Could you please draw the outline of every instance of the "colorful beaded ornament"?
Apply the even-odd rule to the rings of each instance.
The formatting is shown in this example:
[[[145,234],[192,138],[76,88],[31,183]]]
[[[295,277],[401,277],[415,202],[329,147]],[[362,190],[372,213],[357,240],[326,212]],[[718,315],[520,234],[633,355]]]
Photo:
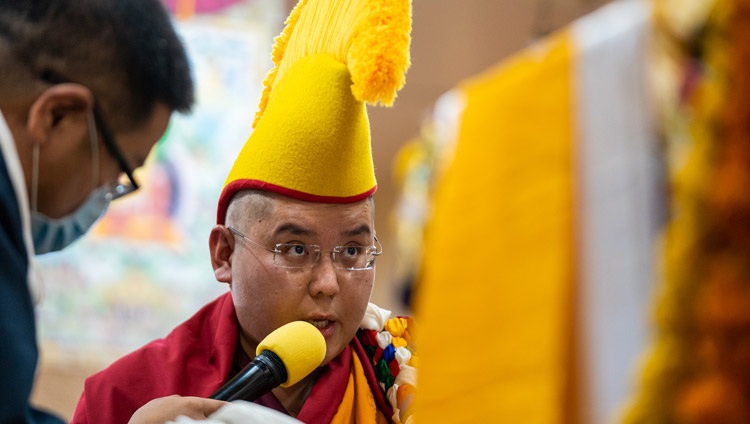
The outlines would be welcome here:
[[[400,316],[390,318],[391,312],[370,303],[357,335],[374,368],[376,377],[394,412],[392,419],[397,423],[408,424],[412,422],[411,415],[411,407],[416,389],[417,360],[412,336],[414,332],[414,323],[412,318]]]

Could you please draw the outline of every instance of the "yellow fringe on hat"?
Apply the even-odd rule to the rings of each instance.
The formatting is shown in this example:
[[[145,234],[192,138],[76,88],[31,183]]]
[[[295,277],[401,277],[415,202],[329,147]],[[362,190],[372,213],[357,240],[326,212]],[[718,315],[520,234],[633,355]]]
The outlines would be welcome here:
[[[300,0],[287,18],[283,32],[275,39],[272,57],[275,66],[267,75],[264,81],[264,88],[253,125],[255,127],[263,114],[274,86],[289,68],[301,58],[311,54],[322,53],[331,55],[339,61],[347,65],[352,77],[352,93],[357,100],[391,107],[396,97],[396,93],[404,86],[406,72],[411,64],[409,54],[411,22],[411,0]]]

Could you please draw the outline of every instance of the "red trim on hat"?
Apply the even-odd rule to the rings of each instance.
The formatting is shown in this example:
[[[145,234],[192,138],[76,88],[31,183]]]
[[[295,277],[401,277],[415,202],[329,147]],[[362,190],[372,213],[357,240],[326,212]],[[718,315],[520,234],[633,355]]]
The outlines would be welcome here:
[[[367,198],[377,190],[377,185],[373,186],[370,190],[358,195],[346,197],[328,196],[322,196],[298,191],[262,181],[250,179],[243,179],[233,181],[225,186],[219,198],[217,214],[217,225],[225,225],[226,211],[232,196],[239,191],[244,190],[259,190],[277,193],[292,198],[309,202],[343,204],[354,203]]]

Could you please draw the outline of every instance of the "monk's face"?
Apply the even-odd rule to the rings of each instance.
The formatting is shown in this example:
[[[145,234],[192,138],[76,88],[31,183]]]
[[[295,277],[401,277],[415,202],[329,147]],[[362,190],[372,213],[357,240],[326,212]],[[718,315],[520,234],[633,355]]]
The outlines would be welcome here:
[[[231,263],[231,289],[241,329],[241,341],[244,349],[252,357],[259,342],[272,331],[287,323],[298,320],[310,322],[320,330],[326,341],[327,352],[323,364],[327,363],[338,355],[355,335],[364,315],[372,291],[375,269],[349,270],[337,268],[330,253],[336,246],[370,246],[374,244],[374,212],[371,199],[351,204],[326,204],[306,202],[280,196],[272,196],[270,202],[266,201],[260,214],[252,214],[245,220],[240,219],[237,229],[258,245],[236,237]],[[279,257],[265,248],[273,250],[278,243],[294,247],[295,251],[303,252],[301,245],[318,245],[321,252],[319,259],[310,266],[299,269],[283,267]]]

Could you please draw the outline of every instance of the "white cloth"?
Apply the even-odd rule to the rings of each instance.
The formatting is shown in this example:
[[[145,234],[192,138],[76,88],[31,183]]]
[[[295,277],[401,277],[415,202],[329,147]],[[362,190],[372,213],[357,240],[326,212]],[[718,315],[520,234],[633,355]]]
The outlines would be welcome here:
[[[230,403],[224,406],[212,414],[205,420],[195,420],[183,416],[178,417],[176,421],[171,421],[166,424],[188,424],[192,423],[213,424],[251,424],[255,423],[270,424],[292,424],[301,422],[292,417],[272,409],[254,403],[238,400]]]
[[[650,4],[644,0],[622,0],[611,3],[572,24],[572,32],[579,47],[577,72],[578,160],[580,179],[578,206],[580,291],[578,307],[581,343],[581,361],[586,365],[581,422],[590,423],[616,422],[620,404],[628,395],[637,361],[647,343],[648,309],[654,277],[655,243],[663,213],[658,145],[650,104],[647,76],[648,32],[650,25]]]

